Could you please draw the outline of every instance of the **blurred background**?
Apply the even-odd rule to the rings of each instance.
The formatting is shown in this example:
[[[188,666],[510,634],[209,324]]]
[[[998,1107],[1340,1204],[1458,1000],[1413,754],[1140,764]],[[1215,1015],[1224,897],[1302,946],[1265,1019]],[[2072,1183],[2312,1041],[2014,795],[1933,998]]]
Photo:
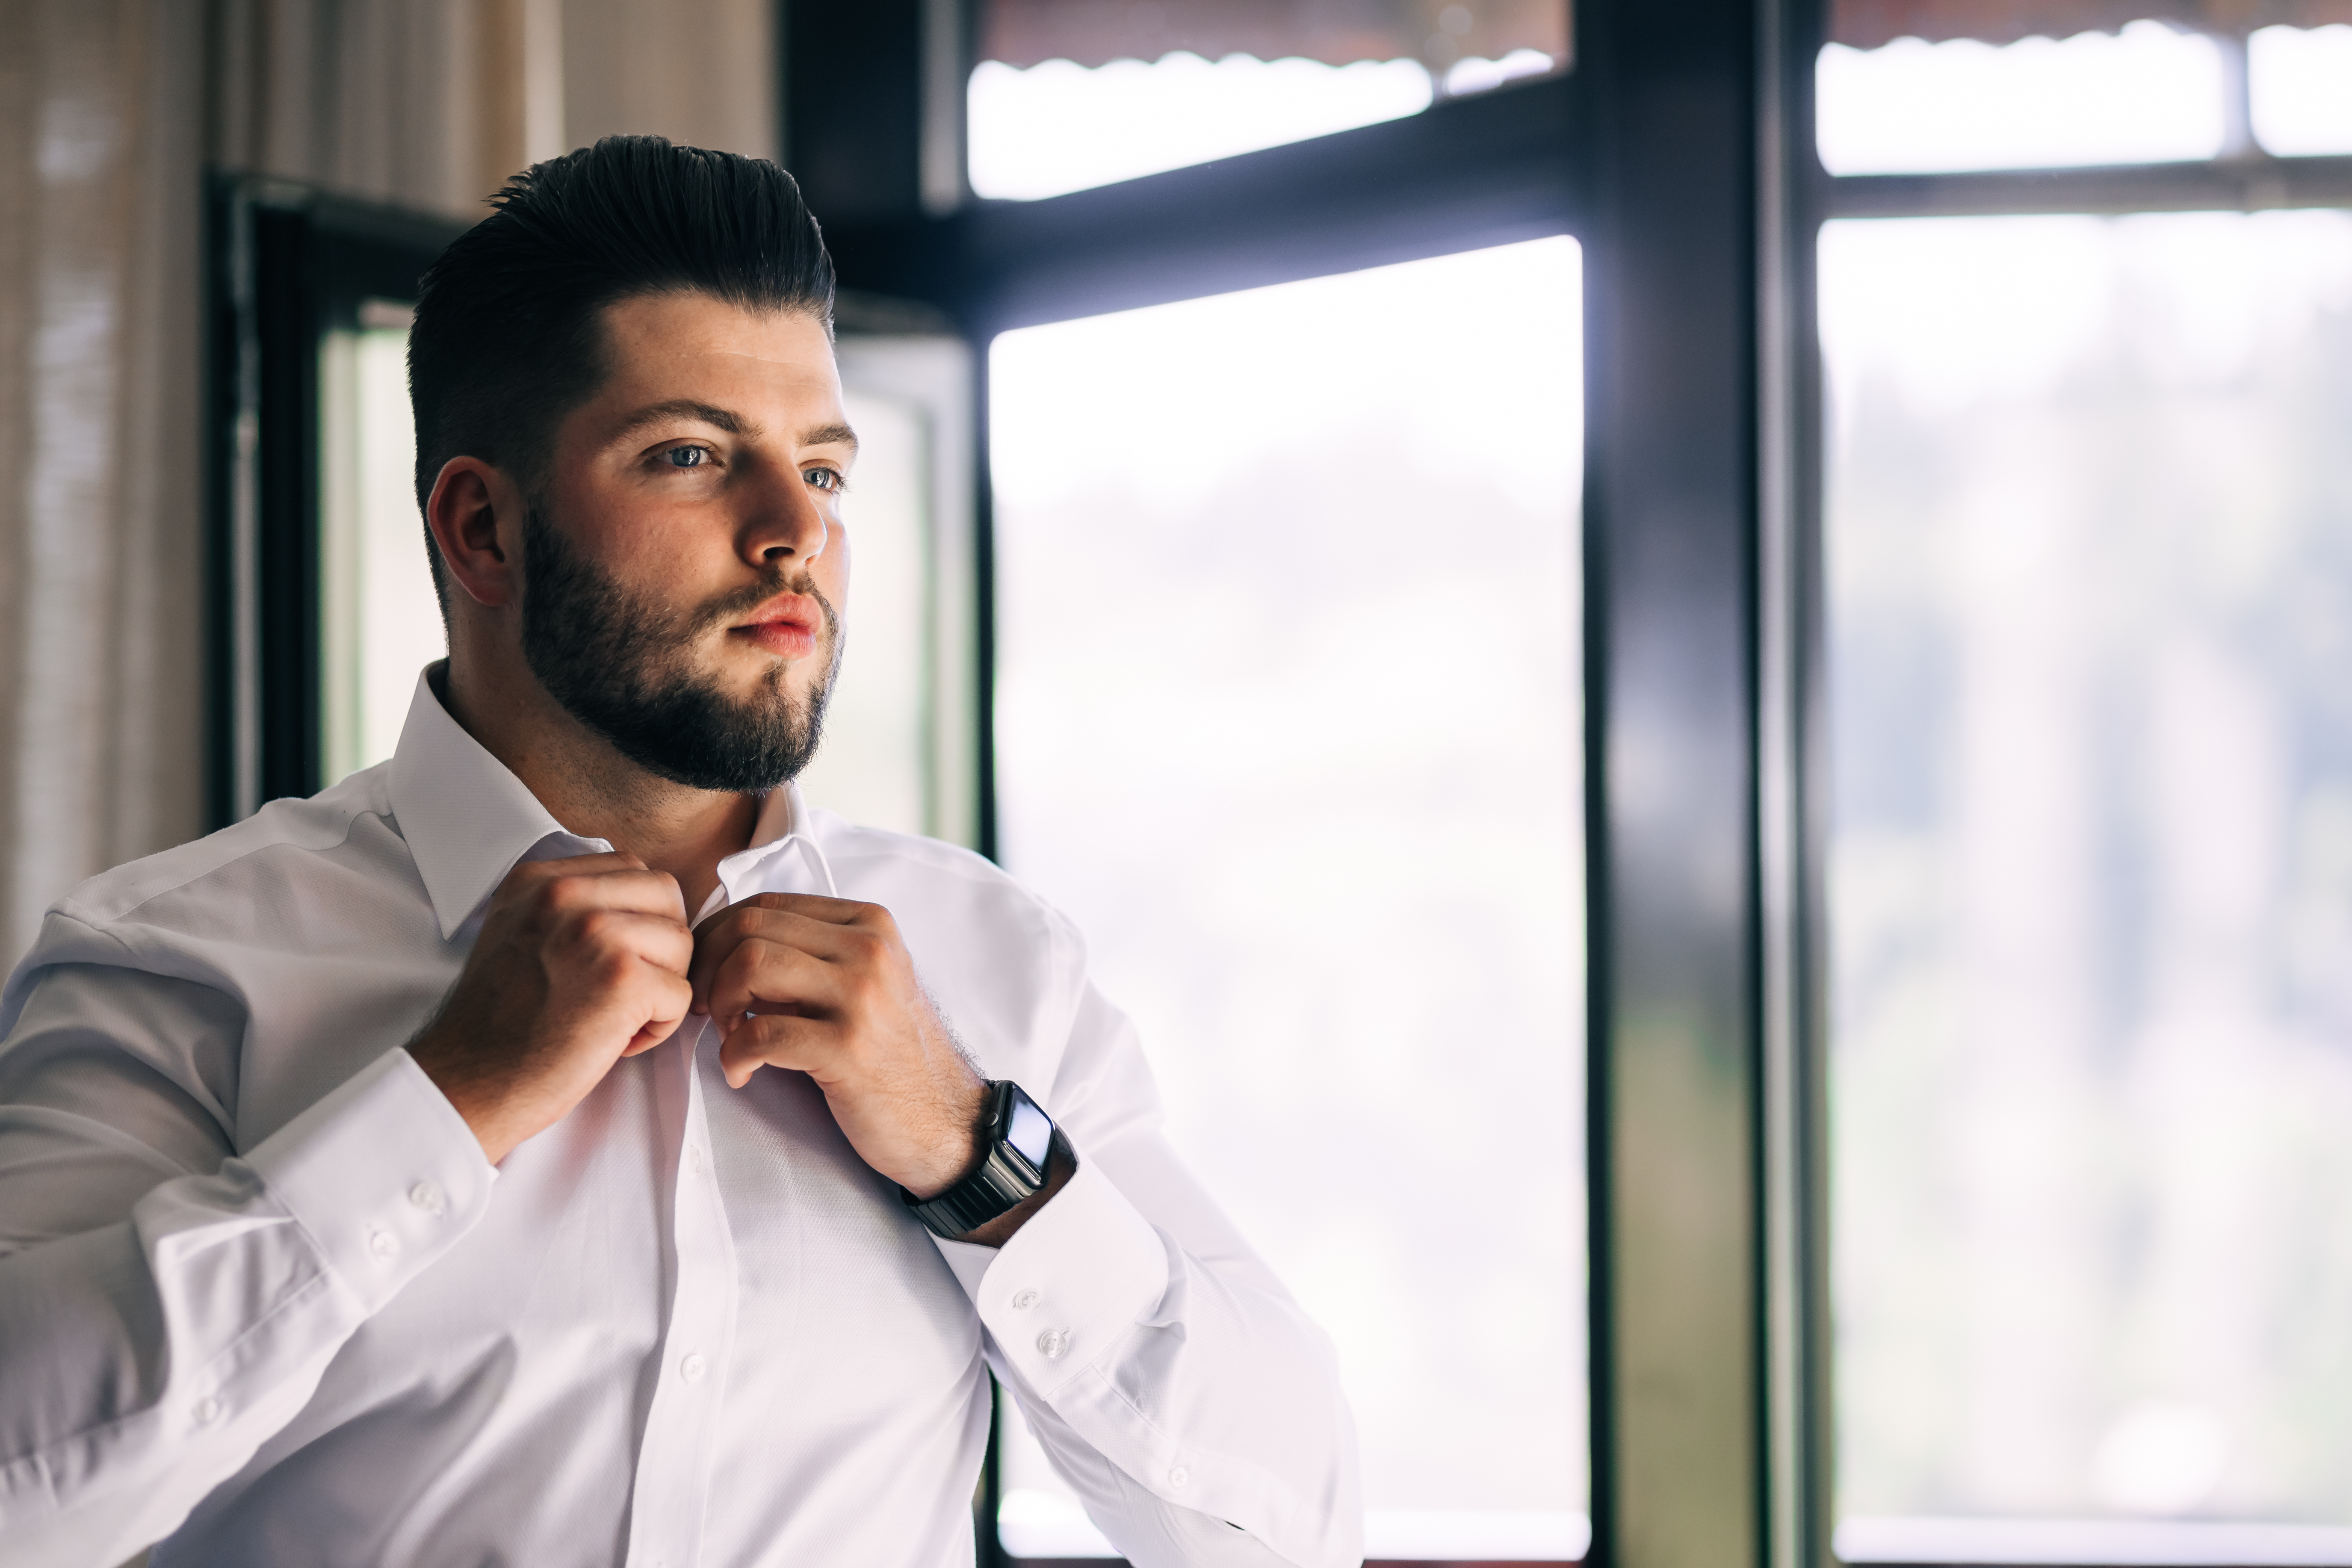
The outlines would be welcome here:
[[[510,172],[605,133],[637,131],[781,160],[802,179],[842,267],[839,359],[863,453],[846,507],[857,552],[848,655],[812,800],[991,854],[1079,921],[1101,984],[1140,1024],[1180,1148],[1337,1342],[1361,1436],[1373,1559],[1460,1563],[2352,1564],[2352,0],[1706,0],[1666,14],[1563,0],[22,0],[0,58],[0,944],[20,952],[44,907],[80,879],[388,757],[421,665],[442,652],[414,499],[403,354],[416,274]],[[1006,1403],[975,1515],[984,1561],[1068,1562],[1110,1554]]]

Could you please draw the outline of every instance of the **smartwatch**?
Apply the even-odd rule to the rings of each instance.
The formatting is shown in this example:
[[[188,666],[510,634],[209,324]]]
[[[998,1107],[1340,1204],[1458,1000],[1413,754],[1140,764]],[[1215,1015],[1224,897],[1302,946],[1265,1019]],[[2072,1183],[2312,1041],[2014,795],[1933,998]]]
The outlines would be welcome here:
[[[901,1186],[901,1200],[929,1230],[945,1238],[957,1239],[996,1218],[1038,1193],[1045,1185],[1052,1147],[1059,1135],[1052,1121],[1019,1086],[1008,1079],[989,1083],[988,1116],[982,1129],[983,1155],[976,1170],[929,1200],[919,1200]]]

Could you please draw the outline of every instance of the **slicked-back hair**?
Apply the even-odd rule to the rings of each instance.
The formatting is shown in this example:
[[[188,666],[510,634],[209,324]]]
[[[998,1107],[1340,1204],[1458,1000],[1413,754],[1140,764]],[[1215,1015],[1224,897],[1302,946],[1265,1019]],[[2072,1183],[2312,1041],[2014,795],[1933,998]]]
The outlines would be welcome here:
[[[769,161],[675,144],[657,136],[615,136],[529,168],[490,199],[493,214],[451,243],[424,277],[409,342],[409,370],[417,451],[415,483],[421,510],[447,460],[468,455],[500,468],[534,497],[545,487],[555,430],[565,415],[594,395],[608,373],[601,311],[624,299],[682,290],[698,291],[752,310],[803,310],[831,328],[835,274],[817,226],[791,174]],[[427,529],[427,551],[446,617],[449,595],[443,563]]]

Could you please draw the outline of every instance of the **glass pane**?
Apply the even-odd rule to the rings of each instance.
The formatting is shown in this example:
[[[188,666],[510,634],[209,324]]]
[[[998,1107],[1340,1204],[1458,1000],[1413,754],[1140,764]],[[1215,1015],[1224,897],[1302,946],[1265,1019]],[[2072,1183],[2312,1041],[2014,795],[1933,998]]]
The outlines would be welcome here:
[[[2250,105],[2255,136],[2264,149],[2278,155],[2352,154],[2352,26],[2339,24],[2305,29],[2276,26],[2257,30],[2249,38]]]
[[[1817,140],[1822,164],[1834,174],[2053,166],[2203,159],[2218,153],[2225,132],[2222,60],[2211,38],[2141,20],[2113,33],[2085,33],[2068,38],[2031,37],[1999,45],[1962,37],[1932,43],[1909,36],[1867,50],[1833,43],[1823,49],[1817,68]]]
[[[1822,239],[1821,304],[1832,422],[1827,534],[1835,803],[1830,860],[1840,1552],[1859,1562],[2312,1563],[2352,1560],[2352,214],[2293,213],[1836,223]]]
[[[858,454],[842,505],[853,567],[842,658],[824,719],[821,749],[800,780],[807,800],[869,826],[914,834],[932,832],[928,787],[930,704],[926,410],[910,399],[845,390],[844,409],[858,437]]]
[[[1169,1106],[1171,1136],[1337,1343],[1363,1445],[1370,1556],[1539,1561],[1578,1557],[1586,1540],[1577,524],[1580,426],[1580,252],[1559,238],[1005,334],[991,356],[999,605],[998,763],[1003,861],[1077,920],[1105,992],[1136,1017]],[[1004,1455],[1004,1540],[1024,1556],[1108,1552],[1013,1419]]]
[[[1371,7],[1354,0],[1311,0],[1284,7],[1216,0],[1108,5],[1087,0],[992,0],[983,7],[980,60],[969,85],[968,160],[971,187],[980,196],[1031,200],[1419,113],[1438,97],[1486,90],[1513,79],[1551,73],[1568,63],[1567,0],[1464,0],[1460,3]]]
[[[321,347],[321,638],[323,777],[331,782],[389,758],[396,746],[420,668],[446,654],[445,632],[431,579],[424,531],[414,487],[415,445],[405,362],[410,307],[398,301],[365,301],[356,330],[329,331]]]

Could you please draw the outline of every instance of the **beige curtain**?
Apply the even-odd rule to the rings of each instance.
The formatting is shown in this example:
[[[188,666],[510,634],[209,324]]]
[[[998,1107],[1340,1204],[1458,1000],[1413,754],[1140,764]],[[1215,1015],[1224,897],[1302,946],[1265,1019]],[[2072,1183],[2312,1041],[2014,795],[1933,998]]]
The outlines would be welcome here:
[[[195,836],[204,812],[201,184],[205,164],[273,174],[371,199],[467,216],[515,168],[607,132],[641,130],[766,156],[776,153],[775,50],[769,0],[8,0],[0,52],[0,956],[13,963],[48,903],[89,874]]]
[[[203,11],[180,0],[15,0],[0,78],[0,880],[7,952],[20,951],[44,906],[84,876],[121,859],[191,837],[201,825],[201,516],[198,420],[200,163],[204,145]]]

